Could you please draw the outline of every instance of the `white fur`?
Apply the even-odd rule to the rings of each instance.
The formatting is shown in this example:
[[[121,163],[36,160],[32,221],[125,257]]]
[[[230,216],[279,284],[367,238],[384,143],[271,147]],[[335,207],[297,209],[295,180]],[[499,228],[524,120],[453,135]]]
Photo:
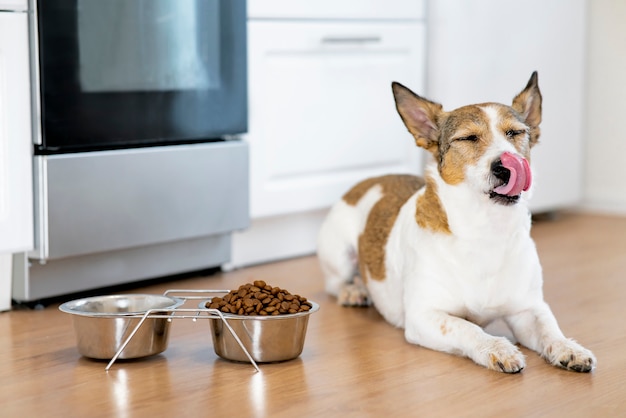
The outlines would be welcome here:
[[[535,245],[530,236],[530,216],[524,197],[515,205],[507,206],[493,203],[486,193],[491,162],[505,151],[518,152],[496,129],[497,112],[487,107],[484,111],[491,123],[494,139],[488,150],[476,165],[466,167],[466,181],[456,185],[448,185],[441,177],[433,160],[427,165],[427,174],[436,182],[439,198],[447,214],[451,235],[419,227],[415,218],[417,198],[425,191],[420,189],[403,206],[390,233],[385,249],[386,278],[382,280],[365,279],[371,301],[389,323],[404,328],[407,341],[433,349],[469,357],[477,363],[494,370],[515,373],[524,368],[525,360],[519,349],[505,338],[488,335],[483,328],[496,319],[503,319],[520,343],[541,354],[550,364],[579,371],[588,371],[596,365],[593,354],[573,341],[564,337],[542,295],[542,271]],[[326,279],[326,289],[337,297],[343,285],[352,279],[356,270],[357,241],[364,228],[369,211],[382,195],[379,187],[375,187],[354,207],[340,200],[331,210],[320,232],[318,253]]]

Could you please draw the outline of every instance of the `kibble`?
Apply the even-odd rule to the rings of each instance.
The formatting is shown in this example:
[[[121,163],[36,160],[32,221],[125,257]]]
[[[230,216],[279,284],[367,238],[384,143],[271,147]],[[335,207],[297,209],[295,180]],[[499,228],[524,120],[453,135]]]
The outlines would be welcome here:
[[[213,309],[217,309],[224,313],[231,313],[241,315],[259,315],[263,316],[272,315],[291,314],[308,311],[312,308],[312,304],[304,297],[292,294],[287,290],[272,286],[261,280],[241,285],[237,290],[232,290],[223,297],[214,297],[206,304],[207,308]]]

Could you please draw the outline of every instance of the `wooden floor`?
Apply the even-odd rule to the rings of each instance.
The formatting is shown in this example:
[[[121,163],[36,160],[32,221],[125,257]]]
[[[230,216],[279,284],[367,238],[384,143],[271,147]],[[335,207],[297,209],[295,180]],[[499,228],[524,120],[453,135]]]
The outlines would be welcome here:
[[[282,363],[261,365],[261,372],[255,372],[251,365],[224,361],[214,355],[206,321],[179,320],[173,321],[169,348],[162,354],[144,360],[117,362],[109,372],[104,371],[106,363],[86,359],[77,354],[70,317],[58,311],[56,304],[39,311],[16,311],[0,314],[0,417],[88,417],[181,416],[284,417],[342,416],[353,417],[407,416],[450,417],[609,417],[626,416],[626,218],[565,214],[558,220],[535,223],[533,232],[544,265],[546,297],[566,334],[595,352],[599,367],[588,375],[555,369],[524,348],[528,364],[521,374],[507,375],[483,369],[469,360],[435,352],[404,342],[402,331],[391,327],[371,308],[341,308],[324,293],[320,270],[313,256],[206,277],[148,286],[131,292],[161,293],[168,288],[232,288],[258,278],[308,297],[321,305],[321,310],[311,317],[304,351],[298,359]]]

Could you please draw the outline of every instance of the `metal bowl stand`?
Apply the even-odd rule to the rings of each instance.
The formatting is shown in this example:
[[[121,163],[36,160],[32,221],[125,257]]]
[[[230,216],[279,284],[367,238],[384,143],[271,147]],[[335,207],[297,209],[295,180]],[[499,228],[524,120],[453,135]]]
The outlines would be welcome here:
[[[214,319],[219,318],[230,332],[249,360],[258,373],[260,370],[256,362],[252,357],[241,341],[239,337],[228,322],[222,312],[215,308],[174,308],[170,309],[164,308],[158,308],[150,309],[140,315],[130,315],[127,317],[140,318],[140,320],[116,352],[105,368],[105,371],[109,371],[112,366],[132,339],[146,319],[159,318],[166,318],[170,323],[172,319],[191,319],[195,321],[198,319]],[[185,301],[206,299],[207,294],[225,294],[231,292],[228,290],[200,290],[178,289],[169,289],[162,294],[166,296],[173,294],[182,294],[185,296],[175,296]],[[204,296],[197,295],[202,293]]]

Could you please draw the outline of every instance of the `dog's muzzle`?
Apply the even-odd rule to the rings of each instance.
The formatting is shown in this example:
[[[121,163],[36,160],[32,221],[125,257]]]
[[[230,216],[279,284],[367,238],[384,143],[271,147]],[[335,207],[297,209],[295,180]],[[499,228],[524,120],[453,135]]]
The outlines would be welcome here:
[[[516,202],[523,191],[527,191],[531,186],[532,176],[529,163],[525,158],[508,152],[504,152],[499,159],[493,162],[491,168],[491,172],[496,182],[496,186],[490,192],[490,197],[499,203],[506,204],[511,204]]]

